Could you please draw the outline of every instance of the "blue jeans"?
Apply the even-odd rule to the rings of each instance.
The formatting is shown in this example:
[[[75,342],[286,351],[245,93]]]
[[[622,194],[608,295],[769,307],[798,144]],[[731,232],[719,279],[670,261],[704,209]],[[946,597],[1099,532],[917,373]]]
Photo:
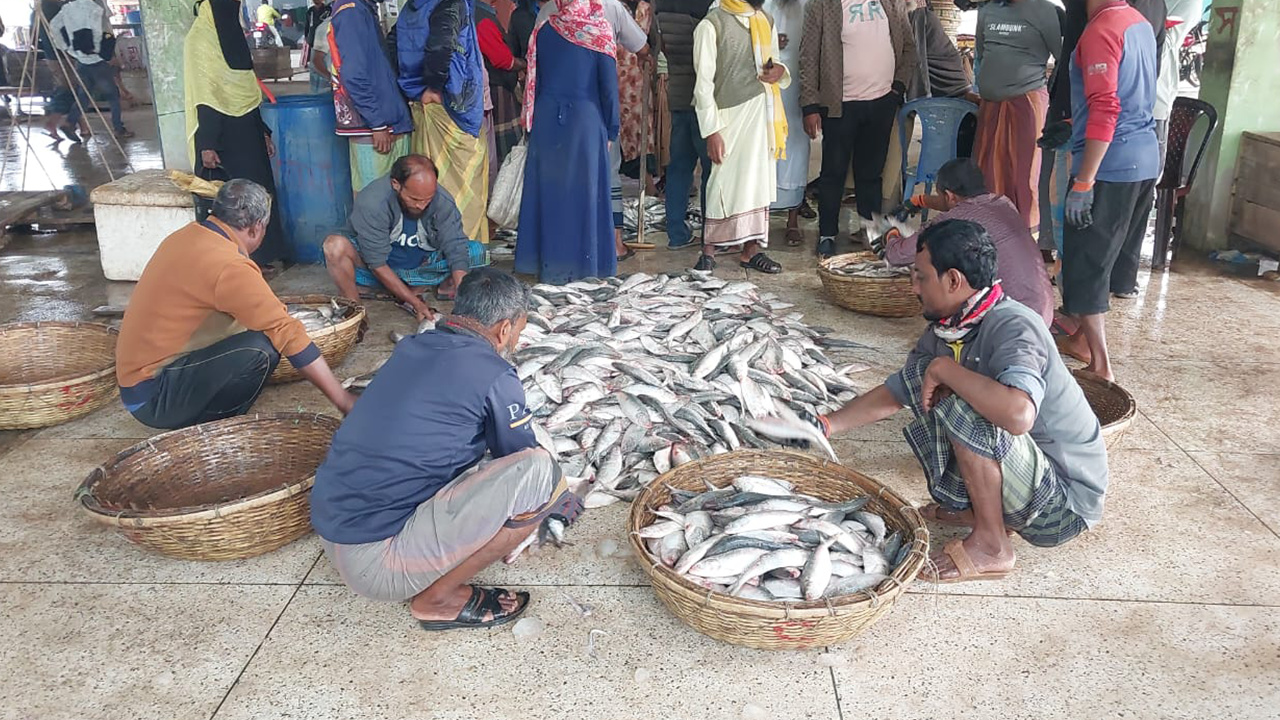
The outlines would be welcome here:
[[[119,92],[114,80],[114,68],[105,61],[92,64],[85,64],[76,60],[76,71],[90,94],[102,96],[109,102],[113,130],[119,131],[124,129],[121,116],[121,102]],[[82,105],[86,112],[92,112],[93,101],[72,77],[72,81],[80,101],[79,106],[73,103],[67,115],[67,123],[73,127],[79,122]]]
[[[711,166],[705,140],[701,135],[696,114],[693,110],[679,110],[671,112],[671,136],[670,159],[666,172],[666,217],[669,246],[681,246],[691,242],[691,233],[686,223],[689,191],[695,164],[702,163],[700,200],[705,219],[705,194]]]

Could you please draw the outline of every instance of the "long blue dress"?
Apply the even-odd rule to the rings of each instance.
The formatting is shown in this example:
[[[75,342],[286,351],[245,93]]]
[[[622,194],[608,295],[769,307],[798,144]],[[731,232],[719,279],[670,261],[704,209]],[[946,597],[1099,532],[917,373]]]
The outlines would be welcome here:
[[[619,99],[615,58],[569,43],[548,23],[539,29],[537,39],[537,69],[533,126],[529,135],[515,258],[516,272],[538,275],[541,282],[562,284],[589,277],[606,277],[616,274],[617,265],[610,195],[608,141],[617,139],[619,131]]]

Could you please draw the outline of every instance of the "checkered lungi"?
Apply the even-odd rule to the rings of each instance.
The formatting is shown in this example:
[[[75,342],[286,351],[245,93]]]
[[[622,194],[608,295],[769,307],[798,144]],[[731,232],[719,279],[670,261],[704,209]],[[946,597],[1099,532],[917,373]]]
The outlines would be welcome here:
[[[1063,544],[1087,529],[1085,521],[1068,508],[1065,488],[1050,462],[1029,434],[1015,435],[992,424],[965,401],[953,394],[942,400],[928,413],[922,407],[923,379],[930,357],[905,366],[900,374],[906,386],[915,420],[904,429],[904,435],[922,466],[930,494],[940,506],[955,511],[971,508],[968,491],[955,460],[953,448],[956,443],[982,457],[995,460],[1002,469],[1002,495],[1004,523],[1033,545],[1051,547]]]

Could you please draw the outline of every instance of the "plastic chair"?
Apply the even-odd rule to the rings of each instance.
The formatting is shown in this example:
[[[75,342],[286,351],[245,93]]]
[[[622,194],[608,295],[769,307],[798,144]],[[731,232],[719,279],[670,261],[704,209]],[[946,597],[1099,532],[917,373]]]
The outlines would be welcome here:
[[[979,109],[976,105],[965,100],[950,98],[921,98],[907,103],[899,110],[897,118],[901,151],[902,176],[904,181],[903,203],[912,196],[915,186],[924,183],[927,192],[931,192],[939,167],[957,157],[957,142],[960,125],[968,114],[976,115]],[[908,168],[911,135],[907,130],[906,121],[914,112],[922,126],[921,145],[918,161],[914,168]]]
[[[1177,243],[1181,236],[1185,198],[1189,193],[1200,163],[1218,122],[1217,110],[1208,102],[1187,97],[1176,97],[1173,103],[1169,120],[1167,148],[1163,174],[1156,187],[1156,220],[1152,269],[1166,269],[1171,248],[1176,255]],[[1208,120],[1208,127],[1184,178],[1183,171],[1185,156],[1191,133],[1203,114]]]

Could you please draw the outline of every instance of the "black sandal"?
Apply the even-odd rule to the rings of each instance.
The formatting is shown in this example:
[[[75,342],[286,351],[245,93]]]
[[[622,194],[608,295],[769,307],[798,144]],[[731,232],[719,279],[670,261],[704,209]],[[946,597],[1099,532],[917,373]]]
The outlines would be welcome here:
[[[484,588],[473,585],[471,596],[454,621],[434,621],[420,620],[419,623],[423,630],[432,631],[439,631],[462,628],[490,628],[510,623],[519,617],[527,608],[530,597],[528,592],[513,593],[519,602],[515,609],[505,615],[498,598],[501,593],[512,594],[508,590],[497,588]],[[492,613],[492,619],[484,620],[486,613]]]
[[[782,270],[782,266],[778,263],[769,258],[762,252],[758,252],[747,261],[740,262],[740,266],[747,269],[753,269],[768,274],[779,274]]]
[[[715,269],[716,265],[715,259],[710,255],[702,253],[693,269],[700,271],[711,271]]]
[[[618,256],[617,259],[618,262],[622,262],[631,258],[636,255],[636,251],[630,247],[626,247],[626,252],[623,254]]]
[[[799,216],[806,219],[813,219],[817,217],[817,213],[812,207],[806,198],[802,203],[798,209]]]

